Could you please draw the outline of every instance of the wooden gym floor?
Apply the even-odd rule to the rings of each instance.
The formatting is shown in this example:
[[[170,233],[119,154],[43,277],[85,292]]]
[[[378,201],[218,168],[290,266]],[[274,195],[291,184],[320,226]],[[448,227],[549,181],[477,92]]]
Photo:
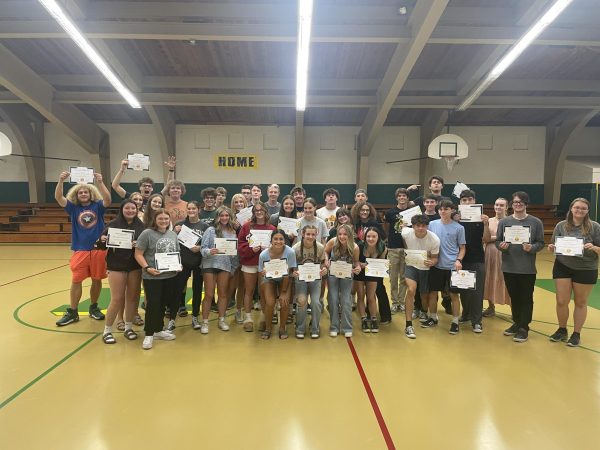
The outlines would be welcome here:
[[[580,348],[568,348],[562,343],[550,343],[547,336],[557,329],[550,273],[552,257],[545,251],[539,255],[533,327],[528,343],[517,344],[501,334],[507,326],[508,307],[499,307],[495,318],[484,319],[484,334],[475,336],[467,325],[454,337],[447,334],[450,318],[442,312],[440,326],[425,330],[417,327],[417,340],[411,341],[403,336],[404,320],[399,315],[376,336],[355,331],[353,339],[328,338],[328,314],[322,320],[323,336],[318,340],[277,340],[263,341],[234,324],[228,333],[220,332],[214,323],[206,337],[191,329],[191,317],[177,319],[176,342],[157,342],[152,351],[142,351],[140,339],[129,343],[118,332],[116,345],[108,346],[100,341],[104,324],[82,316],[79,323],[59,329],[53,324],[68,300],[70,249],[66,246],[0,246],[0,322],[3,340],[0,350],[0,449],[91,449],[158,448],[343,449],[539,449],[598,449],[597,425],[600,411],[600,284],[594,290]]]

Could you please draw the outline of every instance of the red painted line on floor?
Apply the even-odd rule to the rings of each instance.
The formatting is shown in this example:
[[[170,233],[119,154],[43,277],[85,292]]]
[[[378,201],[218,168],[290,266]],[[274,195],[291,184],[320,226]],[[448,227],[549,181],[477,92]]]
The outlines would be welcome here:
[[[0,284],[0,288],[1,287],[14,283],[28,279],[54,270],[68,266],[70,265],[68,263],[63,265],[59,266],[40,272],[31,275],[15,280],[2,284]]]
[[[364,371],[361,363],[351,339],[352,338],[346,338],[347,342],[353,357],[355,363],[367,394],[381,431],[387,446],[388,450],[395,450],[396,448],[388,429],[382,414],[368,380]]]

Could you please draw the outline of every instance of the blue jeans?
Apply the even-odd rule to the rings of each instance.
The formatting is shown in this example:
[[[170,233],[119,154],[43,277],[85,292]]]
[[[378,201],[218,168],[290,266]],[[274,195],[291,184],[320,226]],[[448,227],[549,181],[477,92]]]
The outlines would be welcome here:
[[[341,333],[352,332],[352,301],[351,292],[353,279],[338,278],[333,276],[328,276],[328,303],[331,321],[330,331],[336,331],[340,332],[340,305],[341,307]]]
[[[307,313],[308,300],[308,296],[310,296],[312,314],[311,327],[311,333],[319,334],[319,325],[323,307],[320,301],[321,283],[321,279],[311,282],[302,281],[297,279],[295,281],[295,292],[297,305],[296,318],[296,332],[304,334],[305,332],[305,325]]]

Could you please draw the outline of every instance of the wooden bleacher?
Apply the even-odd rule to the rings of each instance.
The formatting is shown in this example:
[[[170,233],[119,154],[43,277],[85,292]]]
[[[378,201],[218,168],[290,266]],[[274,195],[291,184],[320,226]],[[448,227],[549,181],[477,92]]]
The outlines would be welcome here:
[[[14,204],[0,204],[0,243],[71,243],[71,225],[68,215],[58,204],[38,204],[16,203]],[[118,209],[118,205],[111,205],[104,217],[107,222],[114,218]]]

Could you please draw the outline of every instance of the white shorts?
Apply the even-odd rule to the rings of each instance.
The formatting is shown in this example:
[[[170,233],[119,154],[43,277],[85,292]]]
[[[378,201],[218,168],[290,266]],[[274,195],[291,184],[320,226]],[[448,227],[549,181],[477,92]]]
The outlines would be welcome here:
[[[247,273],[258,273],[258,265],[253,266],[243,265],[241,267],[241,271]]]

